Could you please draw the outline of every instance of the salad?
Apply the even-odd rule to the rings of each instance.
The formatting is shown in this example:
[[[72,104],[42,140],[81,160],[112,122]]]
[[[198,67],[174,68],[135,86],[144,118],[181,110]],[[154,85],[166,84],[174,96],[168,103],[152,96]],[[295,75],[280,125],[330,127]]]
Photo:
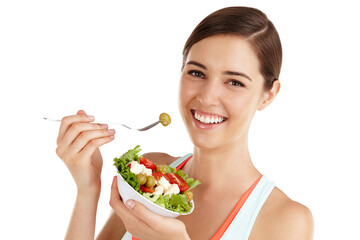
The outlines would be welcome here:
[[[200,181],[189,177],[183,170],[177,170],[174,168],[167,165],[157,165],[139,154],[141,150],[139,145],[128,151],[118,158],[114,158],[114,164],[118,170],[118,172],[128,184],[140,194],[152,202],[164,208],[181,214],[185,214],[190,212],[193,206],[191,201],[193,198],[193,194],[190,190],[200,184]]]

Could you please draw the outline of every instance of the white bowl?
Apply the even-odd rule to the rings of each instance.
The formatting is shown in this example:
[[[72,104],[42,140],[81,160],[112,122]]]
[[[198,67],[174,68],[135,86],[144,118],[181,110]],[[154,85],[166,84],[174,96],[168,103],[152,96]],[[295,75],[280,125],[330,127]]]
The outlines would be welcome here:
[[[124,180],[122,176],[118,172],[118,174],[117,180],[118,190],[121,196],[124,203],[125,204],[127,200],[131,199],[141,203],[148,209],[153,212],[166,217],[175,218],[181,215],[186,215],[190,214],[193,210],[194,208],[194,204],[193,200],[191,200],[192,206],[192,208],[189,213],[183,214],[166,209],[152,202],[146,198],[144,197],[134,189]]]

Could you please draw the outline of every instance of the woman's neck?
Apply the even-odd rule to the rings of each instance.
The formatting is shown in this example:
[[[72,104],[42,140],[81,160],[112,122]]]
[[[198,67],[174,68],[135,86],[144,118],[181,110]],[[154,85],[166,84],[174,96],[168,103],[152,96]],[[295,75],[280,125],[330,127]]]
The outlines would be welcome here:
[[[234,143],[233,146],[229,145],[214,149],[206,149],[194,147],[193,157],[188,162],[183,169],[190,176],[201,181],[201,189],[206,192],[217,191],[224,191],[232,189],[237,185],[240,190],[245,189],[255,181],[260,174],[252,163],[248,149],[247,141],[240,143]]]

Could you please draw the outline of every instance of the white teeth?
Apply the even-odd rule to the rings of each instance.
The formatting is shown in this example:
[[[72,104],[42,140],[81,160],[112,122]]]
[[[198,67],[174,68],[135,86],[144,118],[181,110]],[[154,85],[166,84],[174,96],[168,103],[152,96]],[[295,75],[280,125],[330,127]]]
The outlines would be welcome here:
[[[214,117],[206,116],[206,117],[199,114],[195,112],[194,117],[195,115],[195,119],[196,119],[203,123],[210,124],[215,123],[219,123],[225,120],[223,119],[225,118],[219,117]]]
[[[208,115],[205,120],[205,123],[210,123],[210,117]]]

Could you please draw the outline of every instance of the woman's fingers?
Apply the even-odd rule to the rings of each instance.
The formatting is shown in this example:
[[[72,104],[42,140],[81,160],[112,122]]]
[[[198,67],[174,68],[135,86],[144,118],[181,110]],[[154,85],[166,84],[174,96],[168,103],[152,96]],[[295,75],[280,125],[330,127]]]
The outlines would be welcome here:
[[[77,113],[77,115],[87,115],[84,110],[79,110]]]
[[[65,136],[58,142],[57,153],[60,158],[64,159],[77,153],[82,149],[94,138],[106,137],[111,135],[111,133],[107,131],[107,125],[103,125],[101,126],[97,124],[89,123],[75,123],[71,125],[71,126],[65,134]],[[78,143],[73,146],[76,141]],[[79,138],[80,142],[76,140]],[[81,146],[78,144],[82,144]]]
[[[115,130],[113,129],[105,129],[101,130],[88,130],[84,131],[78,135],[74,142],[70,145],[70,149],[69,150],[70,154],[74,154],[79,152],[88,144],[93,140],[102,138],[111,137],[115,134]]]
[[[159,229],[162,227],[158,225],[162,223],[164,222],[164,217],[160,215],[154,213],[149,210],[142,204],[138,202],[132,200],[128,200],[126,203],[126,206],[130,209],[132,213],[147,224],[153,229]]]
[[[87,131],[96,130],[106,129],[109,127],[105,124],[83,123],[75,122],[77,123],[73,123],[68,129],[68,130],[60,141],[62,145],[66,146],[70,146],[76,139],[78,137],[83,133]]]
[[[73,124],[77,122],[78,123],[89,123],[95,120],[93,116],[89,116],[82,114],[79,115],[77,115],[67,116],[62,119],[61,123],[57,140],[57,145],[61,141],[71,126]]]
[[[81,150],[80,155],[81,153],[83,157],[91,157],[94,153],[96,150],[96,149],[105,144],[113,140],[115,137],[114,135],[110,135],[110,136],[99,138],[93,139],[88,142],[85,147]]]

